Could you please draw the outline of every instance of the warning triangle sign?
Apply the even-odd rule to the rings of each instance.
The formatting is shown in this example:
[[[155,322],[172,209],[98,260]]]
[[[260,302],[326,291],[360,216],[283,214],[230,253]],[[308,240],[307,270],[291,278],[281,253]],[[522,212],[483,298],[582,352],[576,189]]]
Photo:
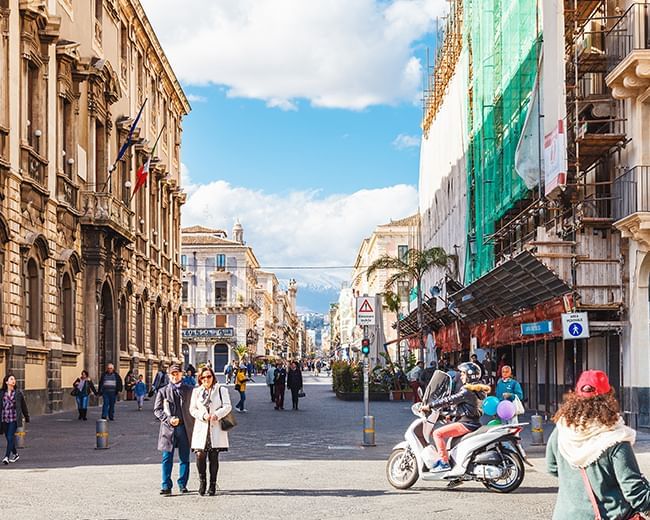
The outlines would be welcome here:
[[[365,300],[362,304],[358,311],[360,313],[373,313],[374,315],[374,311],[371,306],[369,300]]]

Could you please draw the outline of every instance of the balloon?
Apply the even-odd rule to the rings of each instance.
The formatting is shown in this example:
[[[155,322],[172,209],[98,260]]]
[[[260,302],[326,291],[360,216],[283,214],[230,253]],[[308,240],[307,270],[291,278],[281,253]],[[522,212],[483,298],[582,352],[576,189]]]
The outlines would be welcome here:
[[[489,415],[495,415],[497,412],[497,408],[499,404],[498,398],[494,396],[490,396],[485,398],[482,405],[483,410],[484,414]]]
[[[487,423],[487,426],[497,426],[502,424],[501,420],[499,419],[493,419]]]
[[[497,415],[503,420],[509,420],[513,418],[516,414],[516,407],[514,403],[507,400],[503,400],[498,404],[497,409]]]

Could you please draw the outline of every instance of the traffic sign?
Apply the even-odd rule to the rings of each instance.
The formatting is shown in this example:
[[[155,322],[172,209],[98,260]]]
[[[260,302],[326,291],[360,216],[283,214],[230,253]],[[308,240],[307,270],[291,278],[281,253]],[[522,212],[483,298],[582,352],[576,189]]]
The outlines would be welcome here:
[[[356,302],[356,323],[360,326],[375,326],[375,320],[374,297],[369,297],[365,296],[363,297],[357,297]]]
[[[576,313],[562,313],[562,317],[563,339],[581,339],[590,337],[589,328],[588,313],[584,312],[578,312]]]

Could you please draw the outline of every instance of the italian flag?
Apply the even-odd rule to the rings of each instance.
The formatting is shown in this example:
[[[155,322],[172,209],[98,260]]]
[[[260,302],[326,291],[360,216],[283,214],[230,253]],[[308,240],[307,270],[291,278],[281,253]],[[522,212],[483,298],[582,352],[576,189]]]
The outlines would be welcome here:
[[[150,168],[151,159],[155,153],[156,148],[164,130],[165,126],[163,126],[160,131],[152,149],[151,153],[148,157],[144,164],[139,167],[136,173],[136,182],[133,193],[131,197],[131,201],[136,194],[146,183],[149,174]]]

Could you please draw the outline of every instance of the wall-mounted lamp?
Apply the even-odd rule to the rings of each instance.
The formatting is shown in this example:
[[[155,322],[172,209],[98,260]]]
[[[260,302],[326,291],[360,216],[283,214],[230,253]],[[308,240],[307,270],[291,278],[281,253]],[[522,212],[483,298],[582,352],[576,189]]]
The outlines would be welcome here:
[[[124,182],[124,187],[128,189],[130,189],[132,185],[130,181],[128,180]]]
[[[42,131],[38,129],[34,131],[34,135],[39,138],[42,136]]]

